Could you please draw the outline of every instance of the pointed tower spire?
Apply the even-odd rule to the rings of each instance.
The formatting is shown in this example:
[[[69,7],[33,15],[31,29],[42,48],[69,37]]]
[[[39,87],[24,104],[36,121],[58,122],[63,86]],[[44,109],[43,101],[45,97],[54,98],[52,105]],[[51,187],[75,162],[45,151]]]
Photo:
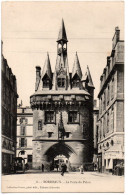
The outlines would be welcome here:
[[[78,58],[77,51],[75,57],[75,58],[72,71],[72,79],[75,75],[76,73],[78,75],[81,80],[82,76],[82,71],[80,65],[80,63]]]
[[[88,65],[87,66],[86,74],[84,75],[82,80],[85,80],[88,84],[89,87],[93,87],[94,89],[94,86],[90,72]]]
[[[50,61],[49,57],[49,53],[47,51],[47,58],[46,58],[43,70],[41,78],[43,78],[46,73],[49,78],[50,80],[52,77],[52,73]]]
[[[62,18],[61,27],[60,28],[58,37],[57,42],[59,42],[63,40],[63,41],[68,42],[65,28],[64,21]]]

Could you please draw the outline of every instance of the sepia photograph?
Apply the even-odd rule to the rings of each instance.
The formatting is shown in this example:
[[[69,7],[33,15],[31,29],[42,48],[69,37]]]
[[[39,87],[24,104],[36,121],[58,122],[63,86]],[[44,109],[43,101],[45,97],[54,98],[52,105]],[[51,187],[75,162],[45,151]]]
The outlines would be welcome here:
[[[58,192],[74,193],[79,192],[102,192],[119,193],[124,192],[125,159],[124,154],[124,42],[124,1],[3,1],[1,5],[1,70],[1,165],[1,193]]]

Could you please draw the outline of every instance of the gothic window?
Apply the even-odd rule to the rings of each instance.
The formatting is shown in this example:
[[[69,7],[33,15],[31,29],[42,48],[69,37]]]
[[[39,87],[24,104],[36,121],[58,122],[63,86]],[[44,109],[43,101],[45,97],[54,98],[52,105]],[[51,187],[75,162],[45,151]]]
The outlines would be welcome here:
[[[50,84],[50,83],[49,79],[44,79],[43,82],[43,88],[49,88]]]
[[[42,120],[39,120],[38,123],[38,130],[42,130]]]
[[[46,111],[45,114],[45,123],[55,123],[55,112],[53,111]]]
[[[79,115],[77,111],[69,111],[68,116],[68,123],[79,123]]]
[[[78,79],[74,80],[73,81],[72,87],[79,87],[79,83],[81,81]]]
[[[58,87],[65,87],[65,78],[58,78]]]

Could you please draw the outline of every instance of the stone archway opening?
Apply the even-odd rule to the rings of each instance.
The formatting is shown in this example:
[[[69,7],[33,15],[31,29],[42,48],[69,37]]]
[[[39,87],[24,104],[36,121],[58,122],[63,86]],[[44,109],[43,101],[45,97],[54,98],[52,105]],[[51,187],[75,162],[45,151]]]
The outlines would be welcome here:
[[[69,159],[72,154],[76,154],[72,148],[66,144],[61,142],[62,143],[58,143],[53,145],[45,152],[45,156],[47,156],[47,162],[49,162],[50,166],[50,171],[60,171],[61,169],[61,164],[62,162],[66,163],[67,167],[67,171],[68,170],[70,165],[70,161]]]

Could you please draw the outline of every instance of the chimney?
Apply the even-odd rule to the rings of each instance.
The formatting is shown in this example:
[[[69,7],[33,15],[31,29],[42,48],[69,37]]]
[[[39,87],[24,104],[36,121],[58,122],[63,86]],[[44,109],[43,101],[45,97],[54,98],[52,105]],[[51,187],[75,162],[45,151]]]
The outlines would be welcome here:
[[[41,67],[40,66],[36,66],[36,80],[35,87],[35,91],[37,91],[40,79],[41,75]]]

